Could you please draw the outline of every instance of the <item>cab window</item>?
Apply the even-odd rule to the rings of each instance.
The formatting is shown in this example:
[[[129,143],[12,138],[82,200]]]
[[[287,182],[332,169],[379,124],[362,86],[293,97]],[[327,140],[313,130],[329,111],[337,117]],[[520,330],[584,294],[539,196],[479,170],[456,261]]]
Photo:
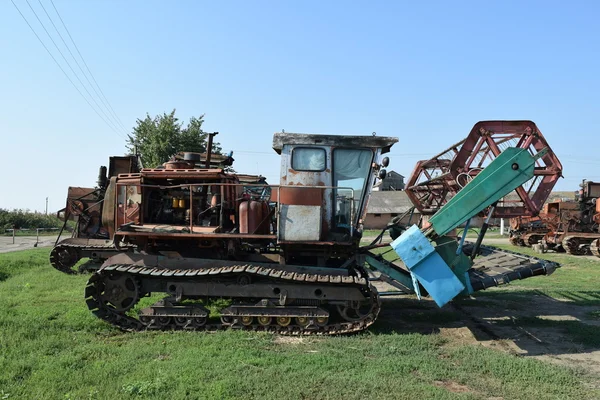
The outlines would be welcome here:
[[[304,148],[300,147],[293,150],[292,157],[292,169],[299,171],[324,171],[326,166],[326,154],[325,149],[319,148]]]

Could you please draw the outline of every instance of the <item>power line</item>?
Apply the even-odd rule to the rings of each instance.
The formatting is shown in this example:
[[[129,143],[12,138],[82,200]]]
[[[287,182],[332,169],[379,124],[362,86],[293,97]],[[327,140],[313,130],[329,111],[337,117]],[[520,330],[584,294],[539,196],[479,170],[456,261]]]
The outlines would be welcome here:
[[[117,128],[120,128],[117,120],[115,120],[114,116],[110,115],[110,111],[109,109],[96,89],[89,79],[87,75],[75,57],[70,47],[66,42],[57,27],[53,20],[45,8],[41,0],[38,0],[38,2],[42,8],[47,17],[50,21],[55,30],[58,35],[74,61],[88,83],[95,93],[98,98],[102,102],[104,106],[109,112],[107,117],[111,117],[112,118],[111,122],[113,122]]]
[[[59,68],[63,73],[68,80],[90,107],[107,126],[116,133],[119,134],[107,121],[93,106],[69,76],[42,40],[18,7],[13,0],[10,1],[17,10],[30,29]]]
[[[81,53],[79,49],[62,18],[56,7],[53,2],[53,0],[50,0],[51,3],[64,28],[68,35],[76,50],[93,81],[100,92],[112,114],[116,119],[119,123],[122,128],[127,132],[128,131],[124,124],[123,124],[121,120],[114,110],[101,88],[97,82],[87,63]]]
[[[25,0],[29,7],[40,24],[58,51],[62,58],[65,62],[80,84],[105,117],[109,120],[112,126],[117,127],[110,119],[106,113],[91,94],[87,88],[83,83],[77,74],[56,43],[37,14],[29,2],[29,0]],[[124,137],[123,134],[118,132],[118,129],[113,129],[116,133]]]

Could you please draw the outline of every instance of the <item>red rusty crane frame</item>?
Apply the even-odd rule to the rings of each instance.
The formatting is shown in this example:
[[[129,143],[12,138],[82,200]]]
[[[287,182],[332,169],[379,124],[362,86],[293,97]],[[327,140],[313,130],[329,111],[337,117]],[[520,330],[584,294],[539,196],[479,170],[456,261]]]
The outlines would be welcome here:
[[[498,203],[494,213],[494,217],[537,216],[556,182],[562,175],[562,165],[533,121],[482,121],[475,124],[466,138],[428,160],[422,160],[417,163],[407,183],[406,192],[411,201],[422,214],[430,215],[435,213],[467,183],[504,150],[509,147],[516,147],[528,149],[532,155],[546,147],[549,152],[537,161],[534,172],[534,178],[517,189]]]

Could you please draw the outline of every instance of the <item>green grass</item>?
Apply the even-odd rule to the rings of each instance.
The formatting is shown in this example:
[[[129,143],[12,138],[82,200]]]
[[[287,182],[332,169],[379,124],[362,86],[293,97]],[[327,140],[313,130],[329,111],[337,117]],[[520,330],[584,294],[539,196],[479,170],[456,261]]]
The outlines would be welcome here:
[[[547,278],[543,277],[539,279],[529,279],[521,281],[516,281],[511,284],[511,287],[515,287],[531,289],[537,289],[552,297],[557,298],[570,300],[580,305],[600,305],[600,259],[596,259],[589,257],[582,257],[572,256],[562,253],[547,253],[541,254],[534,252],[531,248],[521,247],[516,248],[510,245],[494,245],[495,247],[519,253],[560,263],[561,267],[554,272],[551,276]]]
[[[379,321],[367,332],[350,336],[288,339],[269,334],[229,331],[216,333],[170,332],[123,333],[90,315],[83,299],[83,289],[88,276],[67,276],[52,269],[47,262],[50,249],[37,249],[0,255],[0,398],[17,399],[225,399],[230,398],[303,399],[362,399],[366,398],[399,399],[487,399],[493,397],[508,399],[591,399],[600,397],[600,392],[589,389],[593,378],[578,371],[508,354],[480,346],[455,343],[441,334],[398,333],[389,327],[385,319]],[[441,323],[457,321],[456,313],[441,310],[436,314]],[[423,322],[431,321],[426,311],[416,307],[414,311]],[[463,388],[458,392],[452,391],[453,384]]]
[[[486,231],[485,238],[508,238],[508,235],[501,235],[500,233],[500,229],[496,227],[491,227]],[[467,238],[475,238],[479,235],[480,231],[480,228],[469,228],[467,234]],[[463,230],[464,229],[460,228],[456,230],[459,237],[462,236]]]

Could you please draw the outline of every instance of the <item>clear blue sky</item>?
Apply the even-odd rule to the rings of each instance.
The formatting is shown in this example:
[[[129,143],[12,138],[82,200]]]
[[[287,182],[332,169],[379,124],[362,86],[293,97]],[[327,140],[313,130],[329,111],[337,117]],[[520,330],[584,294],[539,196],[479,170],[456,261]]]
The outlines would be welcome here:
[[[600,1],[515,1],[389,2],[318,1],[53,1],[106,96],[128,130],[148,112],[152,115],[175,109],[180,119],[206,113],[205,130],[222,132],[217,138],[224,150],[235,150],[236,170],[265,175],[276,184],[280,161],[271,148],[273,131],[345,134],[371,134],[398,136],[400,140],[392,152],[390,168],[408,176],[417,160],[434,154],[465,136],[476,121],[490,119],[530,119],[536,122],[562,161],[565,176],[556,187],[560,190],[576,190],[581,178],[600,180],[600,129],[596,121],[600,115]],[[98,165],[105,165],[110,155],[124,154],[124,138],[110,130],[74,89],[37,40],[9,0],[0,2],[0,132],[1,138],[0,207],[43,210],[46,195],[50,198],[50,212],[62,208],[68,186],[90,186],[96,181]],[[65,64],[42,29],[25,0],[13,0],[61,63]],[[37,0],[29,1],[62,49],[62,44]],[[50,0],[41,0],[48,13],[58,21]]]

